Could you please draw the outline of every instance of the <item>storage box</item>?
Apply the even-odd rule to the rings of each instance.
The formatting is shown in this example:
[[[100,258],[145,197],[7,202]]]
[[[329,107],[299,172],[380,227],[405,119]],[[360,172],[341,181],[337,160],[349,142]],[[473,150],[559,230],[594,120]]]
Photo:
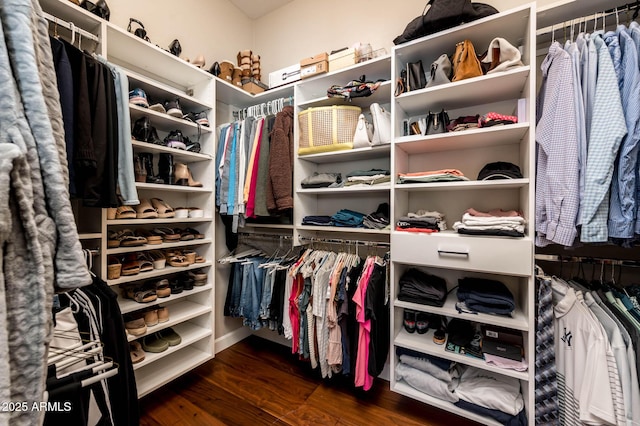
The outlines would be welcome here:
[[[243,90],[255,95],[256,94],[261,93],[268,89],[268,88],[265,84],[254,78],[248,78],[246,79],[242,79],[242,86]]]
[[[303,155],[334,151],[339,150],[353,149],[353,139],[359,116],[362,111],[360,107],[354,106],[338,106],[334,105],[326,107],[314,107],[306,109],[298,114],[300,134],[298,151],[299,155]]]
[[[277,87],[300,80],[300,65],[299,63],[271,72],[269,75],[269,88]]]
[[[506,343],[500,341],[488,340],[483,340],[482,345],[482,352],[484,353],[493,355],[517,361],[521,361],[523,356],[523,350],[521,346],[514,345]]]
[[[315,55],[309,58],[305,58],[300,61],[300,75],[301,79],[309,78],[322,73],[327,73],[329,64],[328,61],[328,54],[326,52]]]
[[[523,340],[522,333],[518,331],[497,326],[491,325],[482,325],[482,352],[518,361],[522,360],[523,352]]]
[[[331,72],[356,64],[356,54],[354,48],[348,48],[335,53],[329,55],[329,71]]]

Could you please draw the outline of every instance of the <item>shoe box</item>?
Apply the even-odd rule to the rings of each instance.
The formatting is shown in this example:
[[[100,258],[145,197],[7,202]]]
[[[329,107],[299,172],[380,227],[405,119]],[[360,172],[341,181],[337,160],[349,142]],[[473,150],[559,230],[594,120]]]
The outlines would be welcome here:
[[[521,361],[523,354],[523,337],[521,332],[492,325],[484,325],[481,327],[482,335],[482,352],[510,359],[517,361]]]
[[[306,58],[305,58],[300,61],[300,75],[301,79],[309,78],[319,74],[326,73],[328,72],[329,64],[329,55],[325,52]]]
[[[269,74],[269,88],[271,89],[277,87],[300,80],[300,64],[299,63],[274,71]]]
[[[265,84],[258,80],[252,77],[253,78],[243,78],[241,82],[242,82],[242,89],[254,95],[258,94],[263,92],[269,88]]]
[[[352,48],[346,48],[332,53],[328,56],[329,64],[329,71],[331,72],[350,66],[354,65],[356,62],[356,55],[355,48],[351,47]]]

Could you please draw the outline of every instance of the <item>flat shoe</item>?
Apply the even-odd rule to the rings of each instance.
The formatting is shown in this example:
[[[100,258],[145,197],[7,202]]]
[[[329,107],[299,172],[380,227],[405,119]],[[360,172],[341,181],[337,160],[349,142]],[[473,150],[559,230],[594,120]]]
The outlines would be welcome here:
[[[158,324],[158,316],[157,309],[153,309],[144,313],[144,318],[143,320],[147,327],[148,326],[154,326]]]
[[[169,345],[168,341],[159,338],[155,332],[154,334],[146,336],[142,338],[142,348],[147,352],[156,353],[160,353],[168,349],[170,345]]]
[[[158,320],[161,324],[162,323],[169,321],[169,312],[168,307],[159,307],[157,311],[158,315]]]
[[[169,346],[175,346],[181,344],[181,337],[170,327],[159,331],[155,333],[159,339],[163,340],[167,342]]]
[[[125,322],[125,326],[126,332],[134,336],[139,336],[144,335],[147,331],[147,325],[143,318],[138,318]]]
[[[142,347],[139,342],[135,341],[131,341],[133,342],[129,342],[129,349],[132,363],[135,364],[140,362],[144,360],[145,359],[145,355]]]

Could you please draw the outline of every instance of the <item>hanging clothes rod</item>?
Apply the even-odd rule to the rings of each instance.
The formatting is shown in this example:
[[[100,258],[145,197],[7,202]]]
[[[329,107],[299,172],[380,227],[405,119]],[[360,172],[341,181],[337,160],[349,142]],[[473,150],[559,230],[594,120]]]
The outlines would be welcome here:
[[[631,11],[635,6],[636,9],[632,19],[636,19],[638,16],[638,11],[640,7],[640,2],[636,1],[616,8],[609,9],[589,15],[575,18],[570,20],[561,22],[550,26],[539,29],[535,32],[537,37],[578,24],[583,24],[587,22],[595,21],[594,25],[596,25],[598,20],[606,18],[612,15],[627,13]]]
[[[242,232],[238,232],[239,237],[240,236],[246,237],[263,238],[272,239],[289,240],[293,240],[293,237],[290,235],[281,234],[273,233],[274,234],[266,233],[262,233]]]
[[[263,116],[275,114],[281,111],[285,105],[293,105],[293,96],[289,96],[272,100],[238,110],[233,112],[234,118],[239,119],[243,119],[250,116]]]
[[[99,37],[83,29],[77,27],[71,22],[65,21],[46,12],[43,12],[43,17],[55,25],[60,26],[69,30],[73,33],[76,33],[83,37],[99,43],[100,41]]]
[[[592,257],[570,256],[551,255],[543,254],[536,254],[534,258],[537,261],[547,261],[556,262],[577,263],[622,266],[627,267],[640,268],[640,262],[636,261],[615,259],[601,258]]]
[[[360,245],[368,247],[389,248],[391,243],[376,241],[350,240],[352,239],[330,239],[314,237],[308,237],[300,236],[299,238],[300,242],[317,243],[323,243],[345,245],[351,245],[358,246]]]

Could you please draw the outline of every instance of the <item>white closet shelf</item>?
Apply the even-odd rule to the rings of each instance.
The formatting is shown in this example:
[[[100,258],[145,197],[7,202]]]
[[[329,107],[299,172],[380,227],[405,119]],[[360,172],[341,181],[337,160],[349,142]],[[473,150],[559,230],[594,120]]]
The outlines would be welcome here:
[[[382,230],[362,228],[344,227],[328,226],[306,225],[300,225],[295,228],[301,231],[311,231],[332,232],[341,233],[364,234],[369,234],[390,235],[390,230],[388,229]]]
[[[368,106],[373,103],[388,104],[391,94],[392,82],[388,80],[381,83],[378,89],[374,93],[367,97],[358,97],[350,99],[343,99],[339,97],[332,97],[324,96],[297,104],[297,106],[303,109],[311,107],[319,107],[336,105],[357,106],[363,108],[363,113],[369,112]]]
[[[510,125],[494,126],[486,128],[480,128],[456,132],[451,132],[435,135],[416,135],[400,137],[396,139],[396,146],[403,151],[409,154],[418,154],[432,152],[459,151],[465,149],[472,149],[506,145],[518,145],[528,132],[530,127],[530,123],[517,123]]]
[[[107,284],[110,286],[123,284],[155,278],[201,268],[207,267],[212,265],[212,261],[207,261],[203,263],[197,263],[184,267],[176,267],[168,266],[163,269],[155,269],[151,271],[129,276],[121,276],[120,278],[112,280],[107,280]]]
[[[396,299],[393,304],[397,308],[403,308],[412,310],[425,312],[457,318],[481,323],[494,325],[517,330],[524,331],[528,331],[528,320],[525,314],[522,310],[520,306],[517,306],[511,317],[506,317],[481,313],[475,314],[462,314],[457,311],[455,305],[458,300],[454,294],[450,294],[442,307],[438,307],[409,302],[403,301]]]
[[[219,78],[215,78],[216,88],[216,98],[218,101],[228,105],[233,105],[234,108],[246,108],[258,104],[281,98],[293,96],[294,92],[294,85],[290,84],[267,90],[256,95],[250,93],[237,86],[233,85],[232,83]]]
[[[138,336],[127,334],[127,340],[130,342],[162,330],[168,328],[197,317],[211,312],[211,308],[207,306],[185,300],[174,304],[168,305],[169,315],[169,320],[163,323],[159,323],[153,326],[147,326],[147,331],[144,335]]]
[[[126,225],[146,225],[182,223],[207,223],[212,221],[212,217],[205,217],[201,218],[167,218],[145,219],[122,219],[106,220],[107,226]]]
[[[169,147],[133,140],[132,141],[133,148],[137,152],[148,152],[156,154],[163,153],[172,154],[174,161],[189,163],[201,161],[207,161],[212,160],[212,156],[204,153],[197,153]]]
[[[467,181],[440,182],[426,183],[419,183],[397,184],[394,187],[396,191],[416,192],[439,191],[487,190],[494,189],[515,189],[524,187],[530,184],[528,178],[520,179],[507,179],[480,181],[473,180]]]
[[[182,90],[186,91],[197,85],[215,78],[206,71],[200,69],[173,55],[169,52],[130,33],[111,23],[107,23],[107,35],[108,39],[107,52],[110,61],[129,69],[133,68],[142,70],[149,75],[157,76],[159,81],[170,81],[180,86]]]
[[[309,189],[301,188],[296,191],[300,194],[323,195],[329,195],[333,196],[346,195],[356,193],[389,193],[391,187],[389,183],[385,184],[371,185],[351,186],[347,186],[338,188],[307,188]]]
[[[136,188],[139,190],[164,191],[179,192],[204,193],[209,193],[213,191],[206,187],[193,187],[178,185],[155,184],[151,183],[136,183]]]
[[[523,372],[497,367],[489,364],[483,359],[447,351],[445,349],[446,344],[440,345],[433,342],[433,336],[434,330],[429,330],[426,334],[408,333],[403,327],[394,338],[394,346],[399,346],[442,358],[496,373],[502,375],[515,378],[524,381],[529,381],[529,374],[527,371]]]
[[[203,286],[194,286],[193,290],[184,290],[180,293],[176,294],[172,294],[168,297],[164,298],[159,298],[155,301],[151,303],[139,303],[133,300],[124,298],[120,295],[118,296],[118,300],[121,312],[123,314],[136,311],[157,305],[165,304],[197,294],[209,291],[213,289],[213,287],[210,283]],[[174,318],[172,308],[170,314],[172,321]]]
[[[208,238],[203,239],[197,239],[186,241],[181,241],[173,243],[151,244],[145,244],[141,246],[127,247],[122,247],[107,249],[107,254],[112,255],[135,252],[155,250],[160,250],[172,248],[186,247],[203,245],[212,243],[212,239]]]
[[[197,134],[198,128],[197,124],[181,118],[177,118],[164,113],[159,112],[138,106],[133,104],[129,104],[131,119],[132,123],[144,116],[149,117],[151,123],[158,130],[167,132],[178,129],[189,135],[193,134]],[[204,126],[200,126],[201,133],[211,133],[211,128]]]
[[[179,345],[171,346],[165,351],[158,353],[145,352],[145,360],[133,365],[134,370],[137,370],[146,366],[160,359],[178,351],[202,339],[212,335],[212,330],[203,328],[188,322],[184,322],[173,326],[174,331],[180,335],[182,341]]]
[[[103,20],[97,16],[78,6],[67,0],[40,0],[39,2],[44,10],[54,16],[71,23],[72,22],[76,26],[91,32],[97,32]]]
[[[192,111],[197,112],[213,109],[213,105],[189,95],[170,86],[149,78],[143,75],[127,69],[123,69],[129,78],[129,86],[131,90],[137,87],[142,88],[148,96],[150,104],[159,102],[164,104],[164,101],[171,100],[178,98],[180,105],[184,112]]]
[[[399,380],[392,387],[392,391],[396,392],[400,394],[444,410],[458,415],[464,418],[470,419],[482,424],[494,426],[499,426],[502,424],[492,419],[476,414],[458,407],[451,403],[428,395],[412,387],[403,381]]]
[[[405,93],[396,98],[397,105],[403,110],[407,117],[426,115],[428,111],[451,110],[465,107],[481,105],[489,99],[494,102],[521,98],[531,71],[529,66],[522,66],[505,72],[490,74]],[[478,115],[491,111],[477,111]],[[492,92],[488,95],[488,86]]]
[[[391,144],[385,144],[383,145],[345,150],[298,156],[298,159],[317,164],[321,164],[365,160],[389,157],[391,148]]]
[[[213,355],[199,349],[194,346],[188,346],[177,350],[178,351],[169,349],[170,353],[150,364],[146,363],[144,368],[136,368],[134,372],[136,379],[138,397],[140,398],[200,365],[213,358]],[[145,356],[150,356],[146,352]],[[184,345],[179,345],[178,348]]]
[[[84,240],[101,239],[102,237],[102,233],[79,233],[78,235],[80,240]]]

